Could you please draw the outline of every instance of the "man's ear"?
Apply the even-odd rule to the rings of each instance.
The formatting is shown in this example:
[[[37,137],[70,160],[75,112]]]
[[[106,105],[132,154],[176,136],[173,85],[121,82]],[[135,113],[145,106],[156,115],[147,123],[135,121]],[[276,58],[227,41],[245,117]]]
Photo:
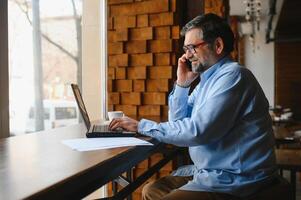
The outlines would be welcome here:
[[[216,54],[221,55],[224,49],[224,43],[222,39],[223,38],[218,37],[215,41],[215,50]]]

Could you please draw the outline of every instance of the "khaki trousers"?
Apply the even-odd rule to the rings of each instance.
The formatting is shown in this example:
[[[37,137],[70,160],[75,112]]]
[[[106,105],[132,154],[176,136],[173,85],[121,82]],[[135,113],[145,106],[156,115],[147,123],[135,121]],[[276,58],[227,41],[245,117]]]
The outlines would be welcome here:
[[[170,176],[166,176],[157,180],[154,182],[149,183],[144,186],[142,192],[142,196],[143,200],[161,200],[159,199],[166,200],[238,200],[241,199],[228,194],[208,192],[194,191],[181,190],[177,189],[184,185],[190,180],[193,178],[191,177]]]

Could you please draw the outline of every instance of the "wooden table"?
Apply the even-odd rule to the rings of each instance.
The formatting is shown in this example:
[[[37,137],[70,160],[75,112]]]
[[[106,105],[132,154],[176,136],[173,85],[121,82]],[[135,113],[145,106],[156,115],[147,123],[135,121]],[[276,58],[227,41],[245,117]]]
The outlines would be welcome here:
[[[108,182],[114,179],[151,155],[160,149],[164,145],[152,139],[150,141],[155,145],[149,146],[127,147],[84,152],[80,152],[71,149],[61,143],[62,140],[76,138],[85,137],[86,130],[83,124],[63,128],[3,139],[0,140],[0,199],[6,200],[13,199],[79,199],[84,197]]]

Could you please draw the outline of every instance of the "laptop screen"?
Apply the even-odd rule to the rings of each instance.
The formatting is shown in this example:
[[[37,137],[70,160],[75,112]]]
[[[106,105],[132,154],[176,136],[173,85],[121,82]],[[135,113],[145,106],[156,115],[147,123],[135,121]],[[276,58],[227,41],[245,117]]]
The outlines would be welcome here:
[[[78,106],[84,121],[87,128],[89,131],[89,129],[91,125],[89,117],[86,109],[85,106],[81,93],[79,89],[78,85],[74,84],[71,84],[72,89]]]

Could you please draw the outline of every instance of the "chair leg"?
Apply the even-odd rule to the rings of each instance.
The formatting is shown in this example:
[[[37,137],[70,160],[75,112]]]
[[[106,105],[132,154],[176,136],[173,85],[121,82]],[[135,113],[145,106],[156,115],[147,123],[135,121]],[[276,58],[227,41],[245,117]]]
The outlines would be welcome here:
[[[292,186],[293,200],[296,200],[296,171],[295,170],[291,170],[290,173],[290,177]]]

